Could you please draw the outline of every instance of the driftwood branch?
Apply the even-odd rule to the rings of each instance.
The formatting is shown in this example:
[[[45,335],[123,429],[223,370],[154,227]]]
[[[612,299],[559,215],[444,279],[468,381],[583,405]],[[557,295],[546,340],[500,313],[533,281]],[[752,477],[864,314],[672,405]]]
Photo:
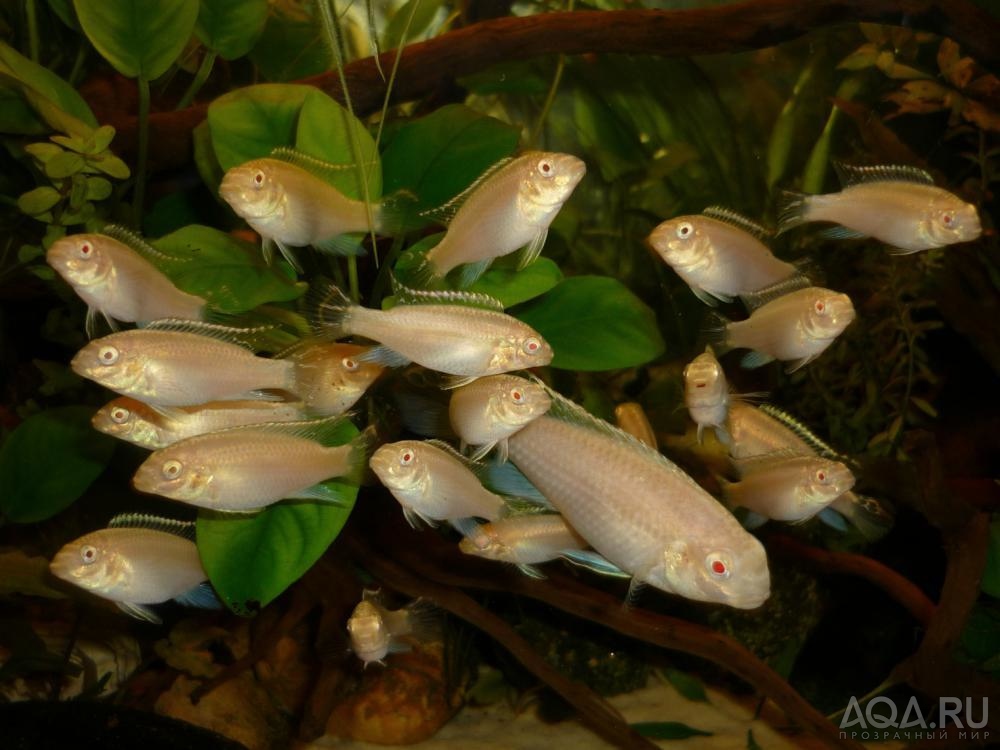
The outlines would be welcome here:
[[[737,52],[763,48],[800,37],[812,31],[845,23],[864,22],[909,26],[952,37],[979,63],[995,69],[1000,63],[1000,22],[968,0],[753,0],[700,9],[658,11],[642,10],[554,13],[486,20],[404,48],[392,94],[392,102],[415,100],[437,90],[458,76],[479,72],[501,62],[520,61],[557,54],[618,53],[679,57]],[[151,163],[160,168],[179,166],[191,160],[192,131],[205,117],[207,104],[201,103],[180,111],[155,113],[151,116]],[[373,57],[351,63],[344,69],[355,111],[362,116],[378,110],[386,94],[386,84]],[[126,154],[135,151],[136,117],[106,113],[118,131],[115,147]],[[343,102],[343,93],[335,72],[303,80]],[[392,50],[380,55],[381,70],[391,69],[398,51]]]

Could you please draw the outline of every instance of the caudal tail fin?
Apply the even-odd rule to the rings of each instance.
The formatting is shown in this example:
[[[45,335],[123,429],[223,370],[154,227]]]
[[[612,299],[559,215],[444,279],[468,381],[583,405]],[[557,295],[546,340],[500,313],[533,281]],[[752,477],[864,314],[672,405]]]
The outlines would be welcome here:
[[[808,215],[810,196],[801,192],[782,190],[778,198],[777,208],[778,218],[777,234],[779,235],[793,228],[809,221]]]

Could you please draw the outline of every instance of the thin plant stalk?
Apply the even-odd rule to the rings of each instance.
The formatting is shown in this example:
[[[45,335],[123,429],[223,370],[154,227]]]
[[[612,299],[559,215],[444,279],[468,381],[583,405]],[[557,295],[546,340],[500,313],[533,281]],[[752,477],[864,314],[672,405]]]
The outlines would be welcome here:
[[[206,50],[198,69],[187,90],[175,108],[177,110],[183,109],[189,106],[208,79],[210,75],[217,57],[217,53],[212,50]]]
[[[74,59],[73,65],[67,80],[70,85],[75,87],[79,84],[87,54],[87,44],[81,42],[78,46],[76,55]]]
[[[38,29],[36,5],[35,0],[26,0],[25,5],[26,19],[28,28],[29,40],[29,55],[31,60],[37,64],[39,61],[39,51],[40,45]]]
[[[138,149],[133,198],[133,222],[136,227],[140,227],[143,206],[148,150],[149,128],[150,92],[149,81],[141,74],[137,80],[139,99]]]
[[[386,89],[386,95],[384,99],[380,117],[376,132],[375,141],[376,150],[378,149],[386,117],[390,99],[390,93],[397,73],[404,48],[406,44],[409,32],[415,13],[419,6],[419,0],[414,2],[400,37],[400,42],[397,48],[395,56]]]
[[[544,128],[545,123],[552,107],[564,72],[566,56],[561,54],[557,57],[556,69],[540,114],[537,122],[529,138],[529,143],[536,144]],[[567,12],[573,12],[575,5],[575,0],[568,0],[566,8]]]

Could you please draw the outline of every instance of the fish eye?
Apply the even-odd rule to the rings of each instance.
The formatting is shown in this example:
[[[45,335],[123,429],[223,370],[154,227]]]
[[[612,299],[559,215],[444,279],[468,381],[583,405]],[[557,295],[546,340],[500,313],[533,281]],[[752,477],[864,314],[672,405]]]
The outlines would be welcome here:
[[[119,406],[111,410],[110,417],[112,421],[118,424],[123,424],[128,421],[131,413],[127,408]]]
[[[352,372],[358,370],[360,365],[356,360],[349,357],[342,358],[341,364],[344,369]]]
[[[731,573],[730,569],[725,560],[719,554],[712,554],[707,557],[706,562],[709,571],[713,577],[720,579],[725,579],[729,577]]]
[[[521,404],[525,402],[525,397],[523,391],[518,388],[514,388],[509,393],[511,400],[516,404]]]
[[[823,469],[816,470],[815,477],[818,483],[826,483],[828,478],[827,472]]]
[[[676,230],[676,234],[679,239],[687,239],[693,232],[693,225],[688,222],[683,222],[678,225]]]
[[[172,459],[165,462],[162,467],[162,474],[167,479],[173,479],[179,476],[183,467],[181,462]]]
[[[529,337],[524,342],[522,348],[525,353],[531,355],[536,354],[541,348],[541,343],[537,337]]]
[[[951,214],[947,213],[942,216],[942,221],[946,226],[950,226],[952,223],[954,218]]]
[[[826,310],[826,306],[825,302],[821,300],[817,300],[814,305],[815,312],[821,315],[825,314]]]
[[[260,187],[264,184],[265,176],[263,172],[258,170],[253,177],[253,182],[255,187]]]
[[[546,177],[552,176],[554,173],[554,168],[551,162],[544,159],[538,162],[537,168],[540,174]]]
[[[108,345],[100,348],[98,352],[98,360],[101,365],[113,365],[119,358],[119,350],[113,346]]]
[[[81,548],[80,553],[82,562],[86,565],[92,564],[97,558],[97,550],[94,546],[86,545]]]
[[[400,465],[405,466],[411,465],[415,459],[415,455],[412,450],[406,449],[400,456],[399,461]]]
[[[81,257],[85,258],[89,258],[93,251],[93,245],[89,242],[85,242],[80,245],[79,249],[79,253]]]

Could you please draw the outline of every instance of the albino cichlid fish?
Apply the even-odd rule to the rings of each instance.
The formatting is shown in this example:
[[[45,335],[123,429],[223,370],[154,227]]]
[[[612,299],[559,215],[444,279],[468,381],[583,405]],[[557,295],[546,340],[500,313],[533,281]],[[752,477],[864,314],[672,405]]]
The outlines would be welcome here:
[[[428,640],[433,637],[438,625],[437,609],[424,600],[418,599],[406,606],[397,610],[389,610],[381,604],[376,593],[366,589],[361,602],[354,609],[348,621],[347,626],[352,650],[366,666],[373,662],[384,665],[384,659],[389,654],[409,651],[410,647],[407,642]]]
[[[692,599],[748,609],[759,607],[769,596],[770,582],[766,554],[759,541],[742,528],[734,516],[666,457],[556,395],[551,411],[526,425],[509,439],[510,459],[593,548],[617,568],[632,576],[633,586],[645,584]]]
[[[367,206],[365,202],[349,198],[323,178],[323,174],[348,168],[354,169],[354,165],[333,165],[284,147],[274,150],[271,158],[256,159],[230,169],[224,175],[218,193],[264,240],[265,253],[269,254],[271,243],[275,244],[290,263],[298,268],[290,247],[312,246],[332,254],[357,254],[359,249],[356,243],[343,239],[343,234],[382,230],[381,208],[377,205]]]
[[[200,320],[204,318],[206,302],[203,298],[181,291],[148,258],[167,258],[138,237],[119,227],[106,227],[104,233],[77,234],[64,237],[54,242],[46,254],[46,261],[73,289],[88,306],[86,329],[89,335],[93,335],[97,314],[102,314],[113,329],[117,328],[116,322],[146,323],[157,319],[170,318]]]
[[[345,343],[312,343],[307,345],[296,347],[282,356],[296,363],[298,380],[295,391],[311,414],[318,416],[331,416],[343,414],[354,405],[386,368],[362,358],[371,348]]]
[[[775,257],[763,241],[769,234],[766,229],[735,212],[719,207],[709,207],[700,215],[687,215],[668,220],[658,225],[648,237],[649,246],[685,281],[700,300],[714,306],[719,300],[728,302],[734,298],[776,284],[798,273],[796,267]]]
[[[500,302],[485,295],[462,292],[424,292],[397,287],[397,305],[388,310],[369,309],[352,303],[338,288],[331,286],[319,306],[319,324],[335,336],[355,334],[381,343],[357,359],[395,367],[414,362],[430,369],[464,378],[453,385],[463,384],[474,378],[544,365],[552,360],[552,349],[533,328],[503,312]]]
[[[472,524],[462,529],[464,537],[459,546],[463,553],[515,565],[520,570],[531,577],[542,577],[532,565],[557,559],[565,552],[587,549],[588,544],[577,532],[570,527],[562,516],[557,514],[531,514],[511,517],[485,524]]]
[[[523,268],[540,255],[551,223],[586,172],[585,163],[570,154],[531,151],[495,165],[440,211],[452,215],[447,231],[441,241],[426,254],[423,275],[429,278],[441,278],[457,266],[465,264],[460,282],[463,287],[472,284],[495,259],[525,248],[518,268]]]
[[[449,405],[449,415],[451,426],[464,445],[479,446],[470,458],[477,460],[486,455],[493,447],[497,447],[501,460],[505,461],[507,457],[507,440],[509,436],[538,416],[546,412],[551,404],[551,399],[544,387],[527,379],[512,375],[497,375],[478,379],[453,391]]]
[[[190,407],[177,407],[166,414],[130,397],[119,397],[99,409],[92,419],[92,425],[99,431],[151,450],[155,450],[187,438],[218,430],[252,424],[298,421],[306,420],[307,416],[301,403],[272,402],[255,400],[241,401],[218,401]]]
[[[726,499],[732,506],[746,508],[753,515],[743,524],[751,528],[761,525],[769,519],[797,523],[804,522],[817,514],[854,486],[855,478],[849,468],[840,462],[816,456],[799,456],[786,452],[737,461],[742,480],[734,483],[721,480]]]
[[[375,451],[369,462],[372,469],[382,483],[400,503],[408,522],[416,528],[418,518],[431,525],[439,521],[449,521],[472,517],[497,520],[506,512],[505,498],[484,488],[473,471],[470,462],[445,443],[438,441],[406,440],[383,445]]]
[[[871,236],[895,248],[894,254],[909,254],[928,249],[974,240],[981,235],[981,225],[976,207],[953,194],[935,185],[931,175],[917,168],[905,166],[875,166],[861,167],[835,163],[843,188],[840,192],[823,195],[808,195],[787,191],[782,192],[779,205],[779,233],[804,223],[821,221],[838,223],[842,227],[827,232],[828,236],[842,238]]]
[[[723,352],[736,348],[747,348],[755,350],[744,356],[741,363],[744,367],[754,368],[776,359],[790,363],[787,372],[794,372],[822,354],[854,319],[856,313],[848,295],[817,287],[806,287],[775,298],[754,310],[748,319],[740,321],[729,321],[719,314],[712,314],[717,322],[708,332],[715,349]]]
[[[192,437],[153,452],[138,469],[132,481],[135,489],[211,510],[233,512],[254,511],[287,498],[305,499],[341,503],[337,489],[323,482],[335,478],[356,484],[364,468],[369,435],[365,433],[344,445],[341,438],[344,417],[309,421],[243,426]]]
[[[280,400],[264,390],[295,391],[297,370],[293,361],[257,357],[250,348],[252,337],[260,330],[231,328],[204,323],[166,320],[141,329],[119,332],[91,341],[75,355],[70,364],[74,372],[123,395],[133,397],[157,408],[198,405],[213,401],[254,399]]]
[[[710,346],[706,346],[705,352],[699,355],[683,369],[684,387],[684,400],[692,419],[697,425],[697,439],[700,444],[705,427],[713,427],[717,437],[723,442],[728,442],[729,437],[725,427],[730,399],[730,392],[723,369],[714,355]]]
[[[220,605],[207,580],[194,540],[195,524],[139,514],[124,514],[111,519],[107,528],[87,534],[62,547],[50,563],[50,571],[57,577],[96,595],[114,602],[121,609],[134,617],[156,623],[162,620],[149,606],[173,599],[189,606],[216,608]]]

